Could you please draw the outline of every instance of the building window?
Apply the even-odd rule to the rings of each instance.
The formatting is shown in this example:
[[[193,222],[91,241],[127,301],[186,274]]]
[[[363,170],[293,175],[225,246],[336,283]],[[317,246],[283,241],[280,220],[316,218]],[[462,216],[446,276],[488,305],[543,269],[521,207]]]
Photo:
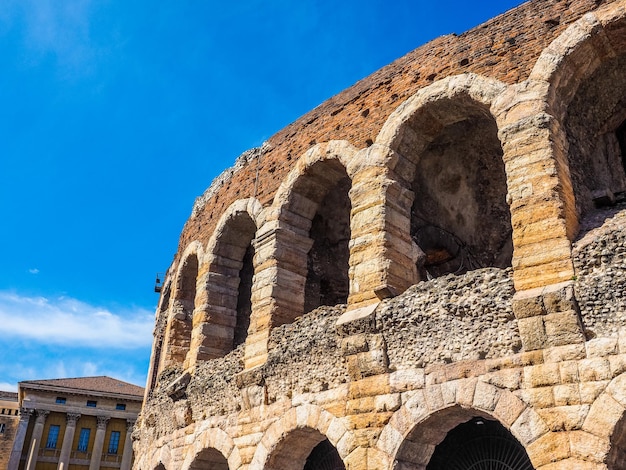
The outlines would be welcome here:
[[[56,403],[59,404],[66,404],[66,398],[64,397],[56,397]]]
[[[93,407],[95,408],[97,404],[97,401],[92,400],[88,400],[86,404],[87,407]]]
[[[57,447],[57,443],[59,434],[60,426],[58,425],[50,425],[47,439],[46,444],[46,449],[54,449]]]
[[[79,437],[78,445],[77,447],[77,451],[82,452],[87,452],[90,434],[90,429],[88,428],[82,428]]]
[[[118,403],[117,405],[116,403],[116,410],[125,410],[126,408],[126,404],[122,404]]]
[[[5,432],[5,423],[0,423],[0,434],[4,434]]]
[[[118,431],[112,431],[110,435],[108,450],[109,455],[110,454],[117,454],[118,452],[119,443],[120,437],[120,432]]]

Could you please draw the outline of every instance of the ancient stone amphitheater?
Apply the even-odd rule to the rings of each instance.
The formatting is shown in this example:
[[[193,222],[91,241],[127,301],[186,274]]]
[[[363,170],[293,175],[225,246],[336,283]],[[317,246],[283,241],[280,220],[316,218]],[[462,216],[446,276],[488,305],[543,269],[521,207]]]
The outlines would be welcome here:
[[[241,157],[195,203],[160,295],[146,401],[134,433],[137,470],[490,469],[626,469],[626,0],[533,0],[464,34],[441,37],[417,49],[332,98]]]

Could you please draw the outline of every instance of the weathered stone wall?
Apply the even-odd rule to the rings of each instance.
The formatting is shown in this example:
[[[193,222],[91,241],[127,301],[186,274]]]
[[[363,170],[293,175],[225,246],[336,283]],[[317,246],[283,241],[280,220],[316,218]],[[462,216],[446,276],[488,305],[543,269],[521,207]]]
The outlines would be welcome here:
[[[620,204],[615,208],[595,211],[591,219],[597,222],[603,221],[602,225],[591,230],[575,243],[573,251],[576,274],[575,289],[587,338],[606,337],[615,337],[626,322],[626,213],[624,204]]]
[[[377,320],[386,344],[390,367],[397,369],[411,368],[469,360],[503,357],[517,353],[521,348],[521,342],[511,304],[514,292],[510,270],[488,268],[478,270],[459,276],[450,275],[430,281],[423,282],[409,289],[402,295],[390,301],[385,301],[378,309]]]
[[[533,0],[460,36],[444,36],[414,51],[327,101],[242,157],[199,198],[186,225],[159,304],[147,400],[135,433],[136,469],[298,470],[315,468],[326,457],[350,470],[431,470],[451,439],[469,439],[471,425],[485,424],[522,453],[536,470],[620,470],[626,457],[626,374],[624,184],[626,180],[626,72],[626,0]]]
[[[314,144],[331,140],[346,140],[359,149],[370,145],[391,113],[404,101],[420,89],[446,77],[469,72],[500,80],[509,84],[520,82],[528,77],[540,53],[570,24],[603,2],[595,0],[534,0],[462,34],[446,35],[418,48],[330,99],[268,139],[261,149],[245,152],[237,161],[234,167],[225,171],[195,204],[192,215],[183,229],[175,262],[188,244],[194,240],[207,241],[220,214],[235,200],[255,196],[265,205],[271,201],[275,191],[297,159]],[[257,169],[260,176],[255,184]]]

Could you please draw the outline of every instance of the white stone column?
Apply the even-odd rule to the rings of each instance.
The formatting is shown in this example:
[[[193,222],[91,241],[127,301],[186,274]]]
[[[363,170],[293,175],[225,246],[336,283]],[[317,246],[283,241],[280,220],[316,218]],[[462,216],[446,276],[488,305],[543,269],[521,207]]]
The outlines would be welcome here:
[[[97,416],[97,427],[94,445],[92,450],[92,454],[90,463],[89,470],[99,470],[102,455],[107,424],[110,418],[111,417],[105,416]]]
[[[19,465],[21,456],[23,451],[23,447],[31,415],[32,415],[34,410],[30,409],[20,408],[20,420],[17,428],[12,450],[9,460],[7,470],[17,470]]]
[[[120,470],[130,470],[132,462],[133,449],[132,448],[132,432],[134,428],[135,421],[127,418],[127,430],[125,439],[124,444],[123,453],[122,457]]]
[[[45,421],[50,412],[47,410],[36,410],[36,420],[29,446],[29,453],[25,470],[35,470],[37,462]]]
[[[77,422],[81,415],[78,413],[67,413],[66,418],[66,426],[64,434],[61,452],[58,465],[58,470],[67,470],[69,465],[70,455],[76,427]]]

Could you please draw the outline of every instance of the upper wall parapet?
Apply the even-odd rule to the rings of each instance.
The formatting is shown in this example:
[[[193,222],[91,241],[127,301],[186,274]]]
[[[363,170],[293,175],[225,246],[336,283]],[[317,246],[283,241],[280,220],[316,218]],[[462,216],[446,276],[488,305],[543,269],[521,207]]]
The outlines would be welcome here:
[[[181,235],[178,257],[187,244],[196,239],[205,242],[216,222],[211,214],[219,214],[235,200],[254,196],[253,191],[257,188],[256,196],[264,206],[271,202],[274,193],[297,158],[316,143],[345,139],[359,150],[371,145],[389,116],[400,104],[420,89],[445,77],[470,72],[511,84],[527,79],[541,52],[572,23],[585,13],[608,1],[586,0],[533,0],[518,7],[460,35],[450,34],[436,39],[416,49],[323,103],[268,139],[261,160],[257,159],[254,149],[243,154],[233,168],[225,171],[194,205],[194,210]],[[258,164],[259,178],[255,185]]]

